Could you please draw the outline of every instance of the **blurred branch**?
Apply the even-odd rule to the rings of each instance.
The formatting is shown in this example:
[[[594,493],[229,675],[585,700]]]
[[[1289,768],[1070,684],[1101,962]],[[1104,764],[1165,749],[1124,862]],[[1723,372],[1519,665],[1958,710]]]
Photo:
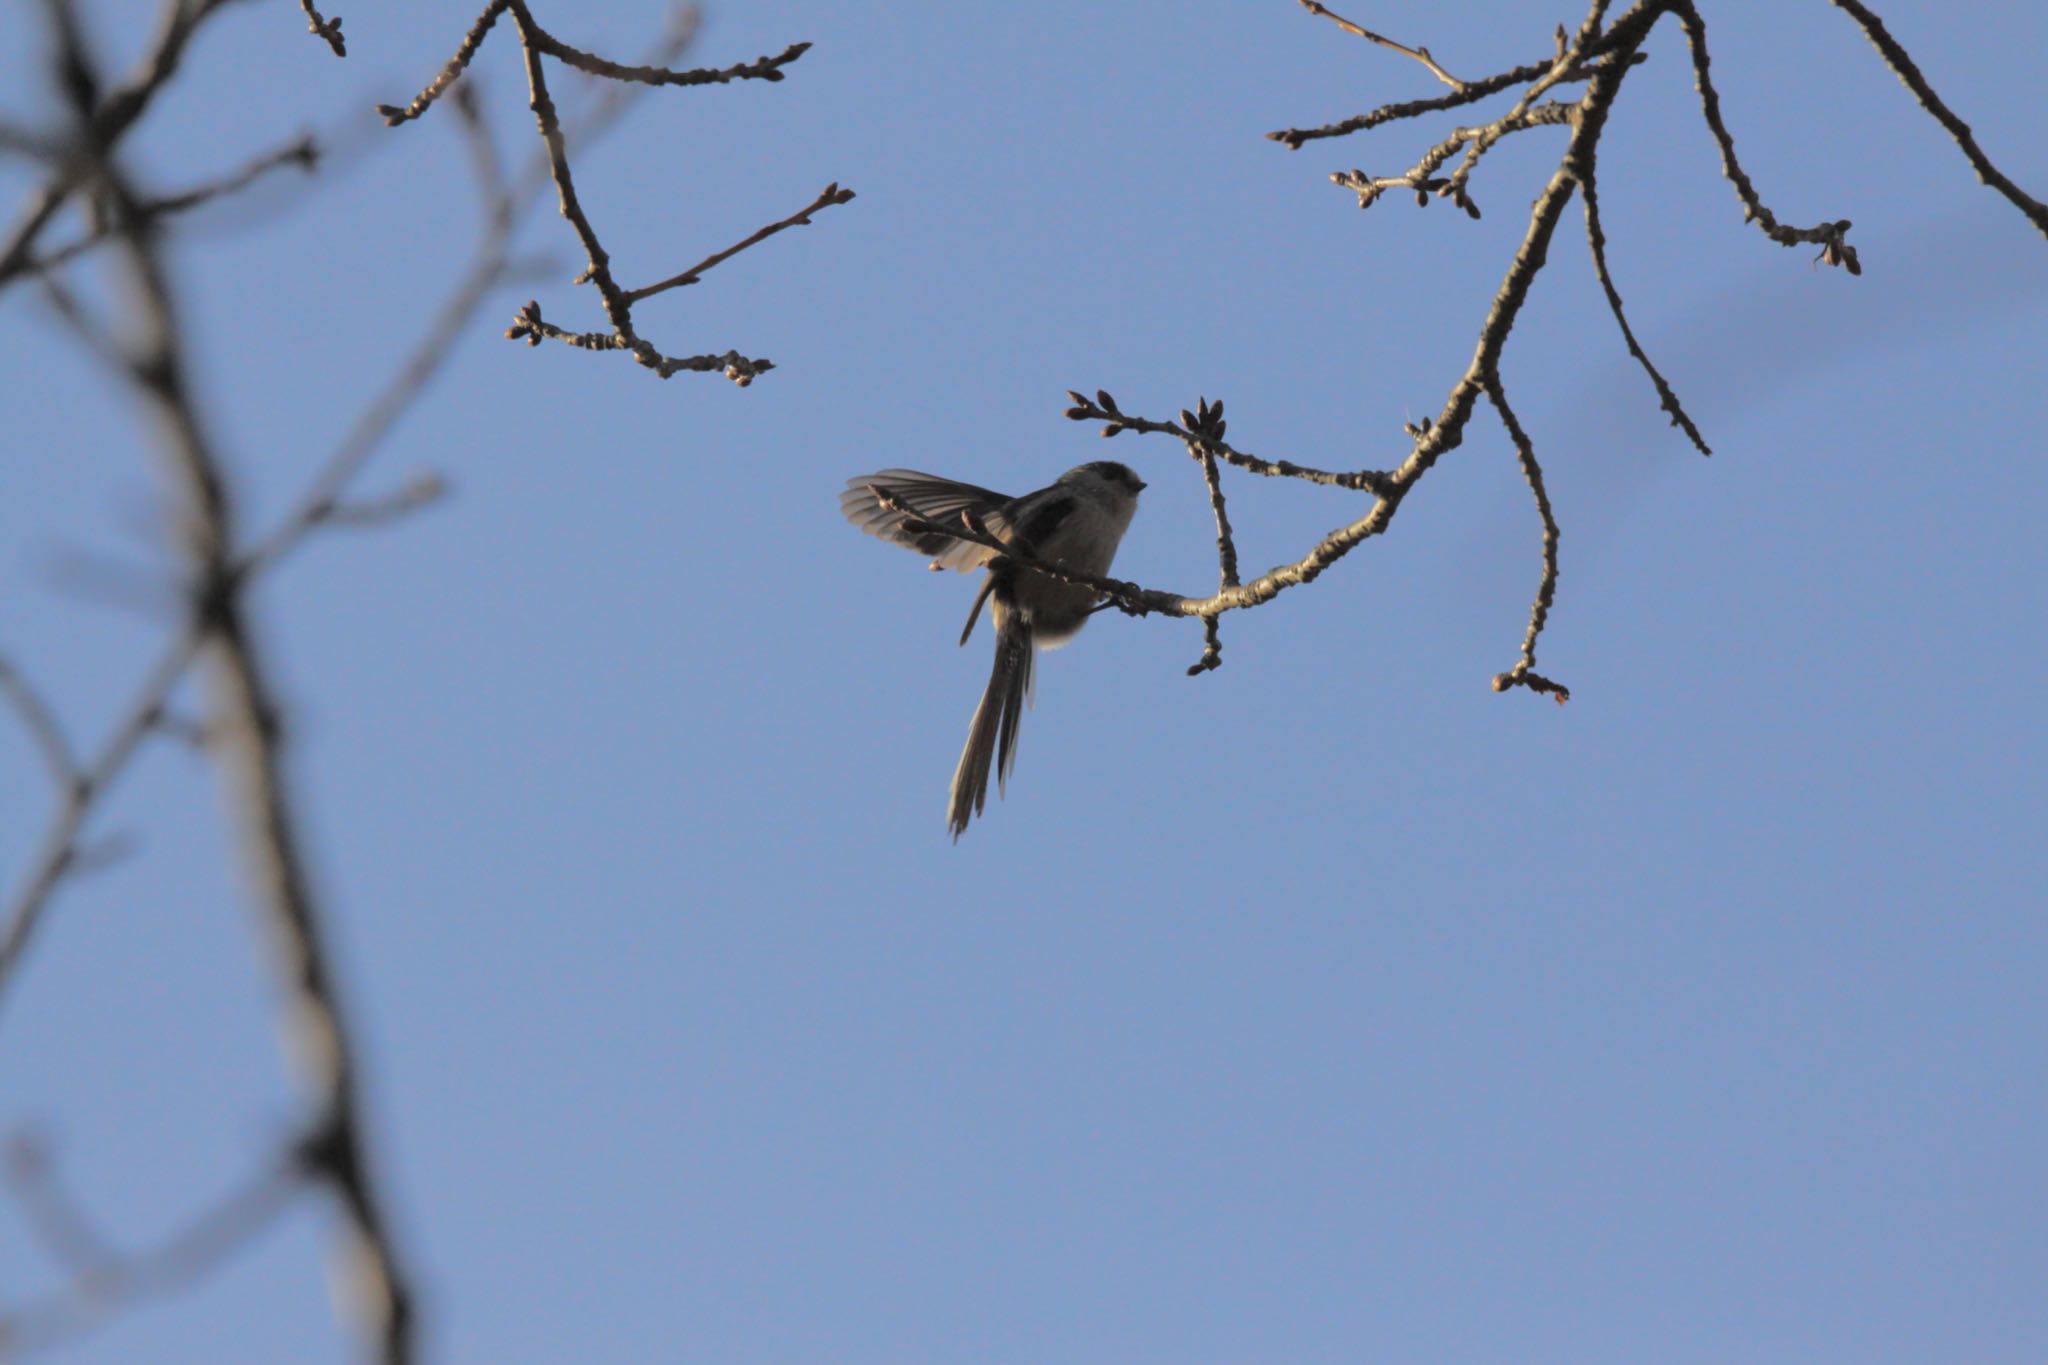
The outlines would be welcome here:
[[[550,57],[580,71],[609,80],[648,86],[692,86],[754,79],[777,82],[811,44],[796,42],[779,53],[729,67],[679,70],[660,65],[622,65],[562,42],[538,24],[525,0],[490,0],[464,37],[454,56],[407,106],[378,105],[389,126],[420,118],[463,73],[501,15],[509,13],[519,35],[533,111],[563,215],[576,235],[588,262],[576,282],[594,284],[600,295],[609,331],[568,330],[544,320],[537,299],[521,309],[504,336],[536,346],[546,339],[590,351],[625,351],[664,380],[677,373],[721,371],[742,388],[775,366],[766,358],[749,358],[735,350],[682,357],[668,355],[638,334],[633,317],[634,304],[667,290],[696,282],[701,273],[788,227],[808,223],[813,213],[853,199],[853,191],[831,184],[806,209],[764,227],[741,242],[664,281],[629,291],[613,276],[610,258],[578,197],[558,114],[548,86],[543,57]]]
[[[10,231],[0,241],[0,287],[21,273],[39,237],[78,188],[102,149],[111,148],[137,121],[176,72],[188,43],[197,28],[231,0],[164,0],[154,40],[127,79],[101,97],[96,79],[83,67],[69,67],[64,53],[77,51],[77,45],[60,40],[55,63],[61,87],[74,108],[83,112],[78,146],[70,149],[48,180],[32,192]],[[55,33],[75,27],[68,5],[45,0]]]
[[[0,690],[14,708],[39,751],[58,789],[67,793],[76,789],[84,779],[56,717],[25,677],[4,655],[0,655]]]
[[[136,206],[141,215],[150,219],[183,212],[243,190],[273,170],[293,165],[310,174],[317,167],[319,152],[311,135],[304,135],[287,144],[258,157],[239,170],[181,192],[152,198]],[[13,275],[43,274],[72,261],[107,239],[110,230],[104,219],[83,235],[36,258],[23,257]],[[9,277],[0,277],[2,287]]]
[[[294,506],[271,532],[244,554],[235,573],[249,584],[289,555],[316,529],[362,522],[362,504],[345,504],[345,491],[441,369],[484,299],[509,270],[508,248],[514,227],[531,211],[549,181],[546,156],[536,155],[518,182],[486,195],[485,228],[470,262],[415,345],[380,392],[365,405]],[[0,1004],[54,894],[66,878],[89,867],[80,843],[91,813],[147,738],[163,731],[167,705],[198,650],[198,628],[188,620],[166,646],[107,735],[60,801],[0,925]],[[571,132],[578,142],[598,137],[614,123],[640,87],[625,85],[609,88]],[[657,61],[673,60],[689,43],[693,26],[676,22],[648,54]],[[417,479],[399,494],[409,510],[426,502]],[[109,343],[105,343],[101,358],[119,362]]]
[[[414,1358],[412,1289],[370,1173],[353,1041],[327,955],[323,908],[308,868],[300,817],[284,772],[285,733],[264,653],[248,613],[246,578],[237,562],[237,500],[190,391],[181,325],[152,221],[118,165],[107,155],[95,165],[96,191],[109,208],[130,274],[134,336],[125,377],[159,433],[167,476],[182,505],[182,547],[200,658],[207,664],[209,754],[219,773],[282,996],[281,1034],[313,1111],[307,1172],[336,1197],[345,1231],[339,1259],[361,1334],[382,1360],[397,1365]]]
[[[50,1254],[71,1272],[71,1284],[47,1296],[0,1312],[0,1357],[14,1358],[47,1349],[79,1336],[107,1317],[145,1299],[171,1293],[201,1279],[273,1224],[299,1189],[302,1173],[293,1156],[263,1167],[156,1245],[134,1252],[118,1251],[99,1231],[58,1176],[53,1156],[38,1139],[18,1135],[8,1144],[9,1185]]]

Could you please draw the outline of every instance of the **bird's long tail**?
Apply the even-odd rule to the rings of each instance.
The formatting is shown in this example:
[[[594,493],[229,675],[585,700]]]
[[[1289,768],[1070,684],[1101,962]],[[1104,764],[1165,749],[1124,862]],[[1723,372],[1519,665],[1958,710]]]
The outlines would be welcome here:
[[[984,806],[992,758],[995,765],[1000,790],[1013,766],[1020,718],[1031,689],[1034,649],[1031,627],[1015,613],[1006,613],[998,627],[994,666],[989,683],[976,711],[951,786],[948,823],[956,842],[974,815],[980,814]]]

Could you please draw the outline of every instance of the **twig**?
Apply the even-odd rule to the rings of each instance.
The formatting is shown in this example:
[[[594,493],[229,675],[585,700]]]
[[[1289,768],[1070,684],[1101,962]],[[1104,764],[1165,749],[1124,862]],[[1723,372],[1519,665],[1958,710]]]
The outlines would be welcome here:
[[[293,165],[310,174],[317,167],[319,152],[312,135],[306,135],[254,159],[239,170],[178,193],[151,198],[137,207],[144,218],[155,218],[187,211],[210,201],[239,192],[273,170]],[[33,259],[24,259],[20,274],[41,274],[68,263],[108,238],[109,229],[104,220],[80,237]]]
[[[196,629],[182,629],[153,665],[132,699],[77,781],[69,784],[31,861],[23,883],[8,904],[4,929],[0,929],[0,1003],[4,1003],[6,992],[59,883],[79,866],[79,837],[98,798],[124,770],[140,743],[152,733],[156,720],[197,651],[200,637]]]
[[[302,12],[307,16],[309,31],[324,40],[337,59],[346,57],[345,41],[342,34],[342,17],[337,14],[331,19],[324,19],[311,0],[300,0]]]
[[[1314,484],[1370,492],[1377,492],[1387,476],[1379,471],[1365,470],[1335,472],[1299,465],[1283,460],[1267,460],[1217,440],[1207,443],[1217,456],[1232,465],[1263,476],[1293,478]],[[1109,393],[1100,390],[1094,400],[1075,390],[1068,390],[1070,405],[1063,414],[1073,421],[1096,420],[1107,423],[1100,434],[1111,438],[1126,430],[1147,434],[1166,434],[1186,442],[1194,437],[1186,427],[1120,412]]]
[[[1486,382],[1487,396],[1498,413],[1514,445],[1524,476],[1530,487],[1542,525],[1542,571],[1517,665],[1492,679],[1496,693],[1520,685],[1552,696],[1561,704],[1569,700],[1569,689],[1535,672],[1536,646],[1554,601],[1558,572],[1558,552],[1560,535],[1532,441],[1520,425],[1508,403],[1498,372],[1489,375]]]
[[[1702,455],[1711,456],[1712,452],[1697,427],[1683,408],[1674,390],[1654,365],[1638,342],[1626,317],[1622,299],[1612,279],[1606,257],[1606,241],[1599,214],[1594,156],[1598,148],[1589,148],[1580,168],[1584,213],[1589,242],[1597,277],[1628,348],[1650,378],[1658,394],[1662,408],[1670,415],[1672,424],[1682,428]]]
[[[1427,151],[1409,171],[1399,176],[1373,177],[1358,169],[1330,174],[1332,182],[1357,194],[1359,209],[1369,208],[1387,190],[1400,188],[1415,191],[1418,206],[1426,206],[1432,193],[1440,197],[1451,195],[1459,207],[1475,218],[1481,216],[1477,207],[1454,180],[1435,176],[1444,162],[1462,147],[1484,138],[1497,141],[1502,136],[1540,126],[1567,125],[1576,117],[1577,104],[1549,101],[1528,109],[1507,115],[1491,124],[1455,128],[1450,136]]]
[[[285,779],[279,706],[246,611],[236,557],[236,504],[185,380],[181,327],[150,226],[136,211],[137,199],[114,164],[103,160],[96,169],[100,190],[113,211],[133,277],[138,337],[129,378],[163,434],[167,470],[184,503],[184,549],[202,655],[210,662],[211,752],[225,786],[240,848],[249,869],[258,916],[271,942],[283,1009],[280,1028],[315,1113],[309,1170],[336,1197],[346,1233],[340,1257],[364,1337],[388,1365],[403,1365],[414,1357],[413,1294],[369,1169],[352,1038],[328,964],[320,903],[309,874],[297,808]]]
[[[1540,97],[1563,80],[1566,72],[1580,65],[1587,48],[1599,37],[1599,28],[1607,7],[1607,0],[1592,0],[1588,14],[1575,37],[1567,44],[1562,26],[1557,31],[1558,52],[1552,67],[1522,94],[1506,114],[1469,141],[1461,158],[1441,193],[1450,197],[1475,217],[1479,212],[1469,199],[1467,188],[1470,177],[1487,151],[1521,121]]]
[[[599,77],[656,86],[693,86],[753,79],[774,82],[784,79],[782,68],[796,61],[813,45],[808,42],[794,42],[779,53],[723,68],[702,68],[678,71],[656,66],[618,64],[560,41],[536,25],[531,26],[531,39],[541,50],[574,68]],[[518,0],[514,0],[515,13],[522,16],[526,24],[532,24],[531,15]]]
[[[1193,677],[1221,667],[1221,644],[1218,617],[1211,615],[1202,618],[1205,637],[1204,651],[1200,659],[1186,670],[1188,676]]]
[[[71,153],[47,181],[35,191],[0,245],[0,287],[21,274],[41,233],[47,228],[89,171],[92,149],[110,147],[139,119],[178,68],[186,46],[199,26],[230,0],[165,0],[154,39],[127,79],[101,96],[86,91],[90,105],[81,135],[88,154]],[[69,13],[59,4],[52,11],[53,16]],[[60,26],[69,18],[55,18]]]
[[[1219,566],[1219,588],[1227,590],[1239,584],[1238,556],[1227,514],[1213,442],[1221,441],[1227,429],[1221,399],[1212,404],[1202,397],[1194,413],[1183,409],[1180,415],[1183,427],[1188,431],[1187,449],[1200,466],[1216,523]]]
[[[765,226],[734,245],[716,253],[681,273],[661,282],[626,292],[624,298],[628,304],[634,304],[670,289],[697,283],[704,272],[775,234],[791,226],[810,225],[811,215],[827,207],[845,204],[855,197],[855,192],[832,183],[828,185],[809,205],[790,216]]]
[[[504,335],[536,346],[546,339],[593,351],[625,351],[664,380],[680,372],[723,372],[742,388],[775,366],[772,361],[731,352],[681,357],[666,355],[636,332],[631,311],[636,301],[694,281],[703,271],[790,226],[805,223],[818,209],[851,200],[854,192],[831,185],[813,204],[671,279],[629,293],[616,282],[608,255],[578,196],[542,59],[549,56],[577,70],[611,80],[653,86],[692,86],[753,79],[779,82],[785,67],[800,58],[810,45],[795,42],[781,52],[725,68],[672,69],[664,65],[624,65],[564,43],[539,25],[525,0],[490,0],[442,71],[406,106],[378,105],[379,112],[394,126],[420,117],[465,70],[500,15],[509,13],[519,35],[533,113],[557,191],[562,216],[569,222],[588,261],[577,281],[597,287],[610,332],[564,330],[543,320],[536,300],[523,309]]]
[[[1743,204],[1745,221],[1754,221],[1771,240],[1788,247],[1804,243],[1823,246],[1822,258],[1832,265],[1844,265],[1852,275],[1861,274],[1856,250],[1843,239],[1851,221],[1841,220],[1803,229],[1783,225],[1763,202],[1736,155],[1733,140],[1722,119],[1718,95],[1708,72],[1711,64],[1704,22],[1691,0],[1672,0],[1672,8],[1679,18],[1687,38],[1704,119],[1720,150],[1724,173]]]
[[[55,716],[26,678],[4,655],[0,655],[0,690],[13,705],[39,751],[53,782],[62,792],[73,792],[84,780],[84,776]]]
[[[1366,40],[1415,59],[1427,68],[1435,77],[1455,91],[1462,91],[1465,84],[1452,76],[1437,63],[1425,47],[1412,48],[1364,28],[1334,13],[1316,0],[1300,0],[1301,4],[1312,13],[1330,19],[1344,30]]]
[[[294,1159],[267,1165],[157,1245],[136,1252],[118,1253],[91,1233],[75,1203],[56,1186],[53,1174],[45,1169],[20,1188],[25,1203],[41,1210],[35,1215],[47,1239],[66,1238],[51,1249],[73,1266],[73,1282],[63,1290],[0,1313],[0,1356],[14,1358],[52,1347],[82,1334],[110,1314],[147,1298],[165,1295],[197,1281],[272,1225],[301,1187],[301,1174]],[[68,1228],[51,1223],[52,1216],[71,1222]]]
[[[1836,6],[1851,16],[1902,82],[1911,91],[1923,108],[1949,132],[1982,182],[2010,200],[2044,235],[2048,235],[2048,205],[2027,195],[1994,166],[1975,141],[1969,126],[1953,113],[1937,95],[1902,46],[1890,34],[1880,18],[1857,0],[1833,0]]]
[[[1471,104],[1512,87],[1542,77],[1553,69],[1554,58],[1520,66],[1484,79],[1465,83],[1457,93],[1423,99],[1390,103],[1360,115],[1321,127],[1284,129],[1265,133],[1266,139],[1281,143],[1294,151],[1311,141],[1348,135],[1392,122],[1410,119]],[[1589,80],[1594,71],[1611,59],[1634,65],[1647,59],[1638,51],[1614,58],[1606,38],[1589,48],[1588,61],[1563,73],[1563,83]]]

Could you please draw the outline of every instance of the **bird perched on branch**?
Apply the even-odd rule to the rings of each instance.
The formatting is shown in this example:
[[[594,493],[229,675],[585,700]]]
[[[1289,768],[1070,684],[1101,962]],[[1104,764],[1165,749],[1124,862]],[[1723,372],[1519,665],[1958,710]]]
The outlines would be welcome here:
[[[1018,497],[916,471],[892,469],[850,480],[839,501],[843,515],[861,530],[929,556],[932,567],[966,571],[986,565],[987,573],[959,641],[965,645],[985,601],[989,602],[997,636],[994,665],[952,781],[947,820],[955,842],[984,804],[992,757],[1000,789],[1013,765],[1021,710],[1032,697],[1034,652],[1066,643],[1084,626],[1101,596],[1092,586],[1068,582],[1004,557],[990,541],[1077,573],[1106,576],[1145,484],[1124,464],[1098,460],[1067,471],[1049,486]]]

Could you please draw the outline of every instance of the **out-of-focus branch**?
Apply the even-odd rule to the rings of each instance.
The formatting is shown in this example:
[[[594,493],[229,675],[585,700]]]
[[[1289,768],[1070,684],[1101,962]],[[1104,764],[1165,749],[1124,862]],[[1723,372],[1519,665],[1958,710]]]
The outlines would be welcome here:
[[[128,78],[102,96],[94,79],[79,85],[82,68],[66,81],[74,106],[85,109],[79,147],[72,150],[47,180],[33,192],[0,244],[0,287],[22,272],[31,250],[91,169],[93,149],[111,147],[133,126],[176,72],[193,33],[230,0],[165,0],[153,41]],[[71,23],[68,6],[53,7],[53,31]]]
[[[54,714],[21,672],[4,655],[0,655],[0,691],[14,708],[39,751],[58,791],[70,793],[84,781],[84,777]]]
[[[70,1270],[71,1283],[46,1297],[0,1311],[0,1357],[13,1359],[47,1349],[79,1336],[109,1316],[146,1299],[171,1293],[201,1279],[273,1224],[300,1188],[303,1175],[295,1153],[260,1169],[159,1243],[138,1251],[119,1251],[99,1232],[78,1201],[58,1178],[53,1156],[35,1139],[17,1137],[10,1144],[8,1174],[16,1197],[50,1253]]]
[[[121,170],[109,156],[96,165],[96,191],[109,206],[130,272],[134,336],[127,377],[160,434],[168,478],[182,505],[182,549],[209,700],[208,750],[219,771],[235,837],[253,889],[253,904],[270,945],[282,1006],[281,1033],[313,1111],[306,1160],[309,1175],[336,1196],[345,1232],[338,1262],[361,1335],[383,1362],[400,1365],[414,1358],[412,1289],[370,1172],[353,1041],[328,960],[321,902],[307,867],[301,821],[284,772],[285,733],[263,652],[249,618],[237,555],[237,502],[189,388],[180,321],[152,225]]]
[[[406,106],[378,105],[390,126],[419,118],[464,71],[500,16],[509,13],[519,35],[533,113],[557,191],[561,214],[571,226],[588,260],[577,282],[596,286],[610,330],[578,332],[545,321],[537,299],[521,309],[504,335],[536,347],[545,339],[590,351],[625,351],[664,380],[679,372],[720,370],[742,388],[774,366],[772,361],[736,352],[679,357],[666,354],[637,333],[632,310],[636,303],[667,290],[696,282],[704,271],[793,225],[807,224],[814,212],[852,200],[855,192],[831,184],[812,204],[669,279],[631,291],[620,286],[613,273],[609,256],[579,199],[542,58],[548,56],[580,71],[615,81],[651,86],[691,86],[753,79],[776,81],[811,45],[796,42],[779,53],[729,67],[676,70],[664,65],[623,65],[566,44],[539,25],[525,0],[490,0],[442,71]]]
[[[154,218],[185,212],[219,198],[236,194],[272,171],[292,165],[310,174],[318,165],[319,152],[313,137],[305,135],[254,159],[239,170],[176,193],[154,197],[138,205],[138,211],[145,217]],[[67,264],[107,239],[109,229],[103,220],[88,232],[38,257],[22,259],[15,275],[42,274]]]
[[[109,735],[66,786],[20,887],[8,903],[0,933],[0,1003],[4,998],[23,957],[60,883],[80,869],[84,856],[82,841],[85,824],[98,802],[152,731],[198,648],[198,633],[190,628],[181,630],[152,666]]]

